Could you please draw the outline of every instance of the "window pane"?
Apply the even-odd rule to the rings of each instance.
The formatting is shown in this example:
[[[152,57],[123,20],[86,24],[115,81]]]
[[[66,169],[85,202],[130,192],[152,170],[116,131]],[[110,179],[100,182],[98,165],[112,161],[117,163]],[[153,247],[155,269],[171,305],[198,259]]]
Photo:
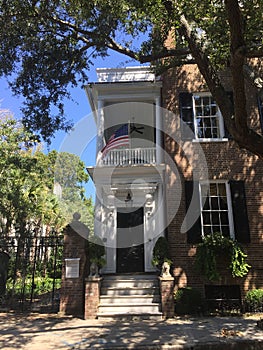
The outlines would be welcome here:
[[[212,197],[211,200],[211,204],[212,210],[218,210],[219,208],[218,202],[218,198],[216,197]]]
[[[219,213],[217,212],[213,212],[212,215],[212,224],[215,225],[219,225],[220,223],[219,217]]]
[[[228,225],[228,212],[221,212],[220,214],[221,224],[224,225]]]
[[[202,107],[196,107],[196,116],[198,117],[203,115],[203,111]]]
[[[212,138],[213,137],[211,128],[205,128],[204,133],[204,138]]]
[[[219,183],[218,186],[218,193],[221,197],[223,197],[221,196],[226,197],[226,187],[224,183]]]
[[[208,105],[204,107],[204,116],[210,116],[211,114],[210,106]]]
[[[213,128],[212,131],[212,138],[219,138],[219,136],[218,129]]]
[[[196,95],[195,97],[194,95],[195,105],[197,106],[201,106],[202,102],[202,98],[201,97]]]
[[[204,205],[203,206],[203,210],[209,210],[210,208],[209,198],[205,198],[207,199],[203,200]]]
[[[213,233],[221,233],[221,231],[220,226],[214,225],[213,228]]]
[[[203,106],[204,104],[205,106],[210,104],[210,96],[204,96],[202,98],[203,102]]]
[[[227,198],[225,197],[220,197],[219,200],[220,209],[223,210],[227,210],[228,208],[227,202]]]
[[[211,185],[210,183],[210,196],[217,196],[217,184],[216,183],[212,183]]]
[[[204,226],[204,235],[207,235],[213,233],[212,228],[212,226]]]
[[[210,216],[210,212],[204,212],[203,215],[203,223],[204,225],[211,224]]]

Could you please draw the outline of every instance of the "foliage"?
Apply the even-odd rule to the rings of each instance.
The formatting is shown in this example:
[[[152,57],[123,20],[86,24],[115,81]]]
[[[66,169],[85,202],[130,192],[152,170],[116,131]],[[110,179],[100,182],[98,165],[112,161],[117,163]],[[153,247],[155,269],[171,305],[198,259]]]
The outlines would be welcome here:
[[[103,267],[106,263],[106,261],[104,257],[106,252],[105,253],[105,248],[104,244],[101,239],[97,236],[94,236],[90,238],[88,249],[89,254],[89,258],[91,263],[95,263],[99,268]]]
[[[195,259],[195,265],[198,271],[205,277],[211,281],[215,281],[221,278],[218,268],[218,262],[226,261],[226,266],[231,272],[233,277],[244,277],[248,273],[250,266],[246,261],[247,256],[239,244],[231,239],[226,237],[219,233],[213,233],[215,234],[208,235],[204,237],[203,242],[198,244],[197,247]]]
[[[41,145],[33,134],[29,132],[18,122],[7,113],[2,113],[0,120],[0,205],[1,220],[0,223],[1,228],[0,241],[0,245],[4,249],[5,239],[15,233],[16,237],[25,238],[33,234],[40,234],[45,229],[49,233],[51,227],[57,229],[61,228],[72,219],[72,215],[75,210],[70,213],[64,209],[60,201],[54,193],[54,179],[61,182],[65,189],[63,195],[64,200],[71,203],[71,207],[76,206],[80,203],[85,207],[90,222],[92,221],[93,207],[90,199],[86,198],[84,194],[83,185],[88,179],[84,164],[77,156],[66,153],[60,154],[54,151],[47,154],[43,153]],[[64,161],[58,164],[58,159]],[[74,171],[68,170],[74,166]]]
[[[255,289],[248,291],[245,297],[245,303],[248,310],[248,311],[252,311],[256,312],[261,311],[262,313],[263,307],[263,289]]]
[[[175,312],[178,314],[196,314],[201,312],[203,302],[201,294],[199,290],[190,287],[186,287],[184,288],[180,288],[176,291],[174,295],[175,303]]]
[[[75,86],[79,83],[87,83],[89,70],[97,56],[107,57],[109,50],[114,50],[142,63],[150,62],[156,66],[159,73],[169,68],[188,63],[196,63],[210,90],[219,106],[229,131],[240,146],[244,147],[263,157],[262,151],[263,137],[248,125],[249,116],[246,110],[245,79],[244,67],[253,70],[247,76],[252,84],[262,92],[262,85],[256,83],[259,74],[250,63],[250,58],[261,58],[263,54],[263,24],[262,20],[263,4],[261,0],[255,0],[199,1],[181,0],[177,1],[151,0],[142,1],[132,0],[51,1],[22,2],[17,0],[0,0],[0,75],[8,76],[13,92],[25,96],[23,111],[24,115],[23,122],[30,130],[39,131],[45,140],[49,140],[56,130],[63,129],[68,130],[72,124],[64,116],[63,97],[69,97],[68,85]],[[235,118],[233,118],[233,106],[223,86],[218,69],[230,68],[232,74],[235,109]],[[171,40],[166,41],[169,33]]]
[[[169,258],[169,249],[167,239],[164,237],[159,237],[155,244],[153,251],[153,253],[152,264],[157,267],[160,268],[165,261],[169,263],[170,264],[172,263],[170,259]]]
[[[27,276],[24,281],[22,278],[17,279],[15,284],[13,287],[13,279],[11,278],[8,279],[6,289],[7,296],[11,295],[15,297],[19,297],[24,296],[22,297],[28,298],[31,296],[32,288],[32,276],[28,275]],[[39,277],[41,276],[34,278],[34,289],[33,287],[34,296],[38,296],[49,292],[52,292],[53,288],[53,283],[55,283],[55,288],[55,289],[59,289],[61,285],[61,279],[55,279],[55,282],[53,278],[46,276],[48,277]]]

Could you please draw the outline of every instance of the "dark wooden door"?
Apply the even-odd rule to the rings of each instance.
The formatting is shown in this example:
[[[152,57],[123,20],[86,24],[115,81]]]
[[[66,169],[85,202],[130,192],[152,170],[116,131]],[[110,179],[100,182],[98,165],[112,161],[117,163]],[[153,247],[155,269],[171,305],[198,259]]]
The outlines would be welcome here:
[[[117,214],[117,272],[119,273],[140,272],[144,272],[144,236],[143,213],[143,208],[132,208],[127,210],[121,209]]]

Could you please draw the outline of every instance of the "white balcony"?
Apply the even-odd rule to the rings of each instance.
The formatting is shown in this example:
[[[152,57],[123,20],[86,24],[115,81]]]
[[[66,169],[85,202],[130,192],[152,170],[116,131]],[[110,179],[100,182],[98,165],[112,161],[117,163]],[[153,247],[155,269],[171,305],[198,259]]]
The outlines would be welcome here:
[[[115,149],[108,152],[106,156],[98,161],[98,165],[103,166],[126,166],[146,164],[156,164],[156,148],[134,148],[132,149]]]

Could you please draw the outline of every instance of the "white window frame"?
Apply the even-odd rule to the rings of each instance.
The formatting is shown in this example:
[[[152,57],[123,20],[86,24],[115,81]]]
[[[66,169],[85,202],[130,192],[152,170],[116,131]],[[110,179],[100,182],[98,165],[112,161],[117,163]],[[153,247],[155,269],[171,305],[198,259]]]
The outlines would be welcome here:
[[[223,118],[218,106],[216,104],[218,120],[219,124],[219,137],[215,138],[199,138],[198,135],[198,129],[196,112],[195,99],[196,96],[205,97],[212,97],[212,94],[209,92],[197,92],[192,94],[193,104],[193,122],[194,126],[195,140],[199,142],[202,141],[208,142],[227,141],[228,139],[224,137],[225,132]]]
[[[231,192],[229,182],[225,180],[210,180],[208,181],[200,181],[199,184],[199,191],[200,209],[201,229],[201,234],[203,239],[205,236],[204,232],[203,217],[202,213],[203,209],[202,197],[202,193],[201,189],[202,185],[209,185],[214,183],[218,184],[222,183],[225,184],[227,201],[228,211],[228,216],[230,239],[235,239],[234,227],[233,214],[232,207]]]

